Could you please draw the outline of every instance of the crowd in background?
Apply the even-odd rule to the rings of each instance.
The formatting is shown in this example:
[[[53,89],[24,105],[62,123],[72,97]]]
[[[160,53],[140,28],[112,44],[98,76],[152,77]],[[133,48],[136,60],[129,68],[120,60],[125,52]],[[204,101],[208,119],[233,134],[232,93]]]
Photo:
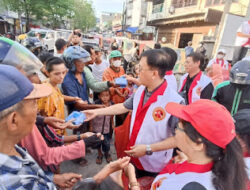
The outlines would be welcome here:
[[[56,52],[51,53],[36,45],[36,40],[27,38],[25,45],[40,62],[39,67],[35,64],[27,64],[8,56],[8,52],[4,55],[0,65],[1,92],[0,101],[0,126],[1,130],[0,141],[0,189],[54,189],[58,188],[91,189],[173,189],[242,190],[249,189],[250,143],[249,139],[250,129],[250,61],[242,55],[232,66],[225,58],[227,52],[223,49],[219,49],[213,59],[206,63],[205,59],[206,51],[203,42],[195,52],[190,41],[185,49],[186,57],[184,66],[187,73],[177,80],[173,71],[178,57],[177,53],[173,49],[156,44],[154,49],[142,51],[141,55],[138,49],[138,44],[134,43],[129,55],[123,55],[123,47],[114,40],[110,46],[108,57],[104,55],[102,48],[81,43],[81,30],[74,30],[67,41],[59,39],[55,42]],[[101,164],[105,158],[107,165],[92,178],[87,180],[81,179],[81,175],[73,173],[60,174],[60,164],[66,160],[72,160],[81,166],[85,166],[88,161],[84,158],[86,152],[91,148],[97,150],[96,164]],[[83,114],[85,118],[84,123],[76,124],[73,120],[65,121],[68,116],[74,112]],[[118,160],[112,157],[110,152],[111,142],[114,137]],[[250,45],[249,38],[241,35],[240,38],[248,38],[243,50]],[[5,50],[11,47],[4,42]],[[21,46],[15,50],[17,55],[20,50]],[[68,130],[72,130],[73,135],[67,134]]]

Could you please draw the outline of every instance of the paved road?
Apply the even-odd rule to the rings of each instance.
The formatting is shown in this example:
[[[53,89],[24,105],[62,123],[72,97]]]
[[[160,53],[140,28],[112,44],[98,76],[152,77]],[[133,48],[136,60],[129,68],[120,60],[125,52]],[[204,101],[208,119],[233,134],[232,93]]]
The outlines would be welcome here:
[[[91,177],[94,175],[104,167],[107,163],[105,157],[103,157],[103,161],[101,165],[98,165],[96,164],[97,150],[92,150],[91,148],[91,153],[87,153],[85,158],[86,158],[88,162],[86,166],[81,166],[71,161],[66,161],[61,164],[61,173],[69,172],[73,172],[78,173],[83,175],[83,178],[90,177]],[[111,145],[111,149],[110,153],[111,155],[113,160],[117,158],[116,155],[114,147],[114,142],[112,138]]]

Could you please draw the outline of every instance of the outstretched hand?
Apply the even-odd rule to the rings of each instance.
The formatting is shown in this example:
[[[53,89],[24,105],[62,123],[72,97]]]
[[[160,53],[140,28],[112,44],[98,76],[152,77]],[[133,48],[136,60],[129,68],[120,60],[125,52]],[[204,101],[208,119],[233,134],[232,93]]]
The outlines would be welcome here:
[[[70,188],[74,186],[76,182],[77,183],[82,177],[82,175],[73,173],[66,173],[64,174],[55,174],[54,177],[53,181],[54,183],[62,188]]]
[[[45,117],[44,119],[44,123],[50,126],[51,127],[52,127],[56,129],[65,129],[66,127],[62,125],[63,123],[64,125],[65,121],[61,119],[59,119],[55,117]]]
[[[130,157],[125,157],[121,158],[115,161],[111,162],[106,166],[110,168],[109,169],[111,173],[115,172],[119,170],[121,170],[128,166],[128,165],[130,161]]]
[[[85,114],[86,118],[85,121],[89,121],[95,118],[97,115],[95,112],[97,111],[93,110],[84,110],[86,111],[81,111]]]
[[[145,155],[146,153],[146,145],[137,145],[130,147],[130,150],[124,151],[128,156],[135,157],[141,157]]]

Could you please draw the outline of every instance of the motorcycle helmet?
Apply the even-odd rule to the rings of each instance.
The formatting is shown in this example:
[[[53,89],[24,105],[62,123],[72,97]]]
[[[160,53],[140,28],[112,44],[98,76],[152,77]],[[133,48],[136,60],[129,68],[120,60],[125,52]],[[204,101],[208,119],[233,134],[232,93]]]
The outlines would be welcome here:
[[[86,50],[79,46],[70,46],[65,50],[63,54],[63,58],[65,62],[68,69],[72,71],[76,71],[75,70],[74,60],[78,60],[79,59],[83,60],[84,63],[91,61],[91,59],[90,55]]]
[[[230,82],[235,84],[248,85],[250,84],[250,61],[244,60],[240,61],[238,61],[232,68],[230,72]]]
[[[39,76],[42,81],[43,81],[45,77],[40,71],[40,70],[43,66],[43,65],[37,57],[26,48],[17,42],[16,42],[4,37],[0,37],[0,64],[3,64],[15,66],[16,68],[24,70],[28,65],[32,65],[36,69]]]
[[[43,47],[41,42],[38,38],[34,37],[29,37],[25,39],[22,44],[33,53],[37,56],[38,56],[38,55],[42,50]]]

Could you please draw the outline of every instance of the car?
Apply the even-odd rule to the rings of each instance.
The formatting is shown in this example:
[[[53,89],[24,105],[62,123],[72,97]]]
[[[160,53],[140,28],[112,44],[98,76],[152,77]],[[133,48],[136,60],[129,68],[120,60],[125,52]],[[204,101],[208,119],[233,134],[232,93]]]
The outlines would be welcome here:
[[[27,36],[32,37],[36,37],[36,34],[39,33],[40,33],[43,40],[42,42],[44,46],[45,46],[47,50],[48,48],[48,51],[54,51],[54,47],[56,39],[55,36],[55,32],[54,30],[40,29],[31,29],[27,34]]]
[[[55,32],[55,40],[58,40],[56,39],[61,38],[65,40],[66,41],[67,41],[69,37],[72,32],[72,30],[60,29],[56,29]]]

